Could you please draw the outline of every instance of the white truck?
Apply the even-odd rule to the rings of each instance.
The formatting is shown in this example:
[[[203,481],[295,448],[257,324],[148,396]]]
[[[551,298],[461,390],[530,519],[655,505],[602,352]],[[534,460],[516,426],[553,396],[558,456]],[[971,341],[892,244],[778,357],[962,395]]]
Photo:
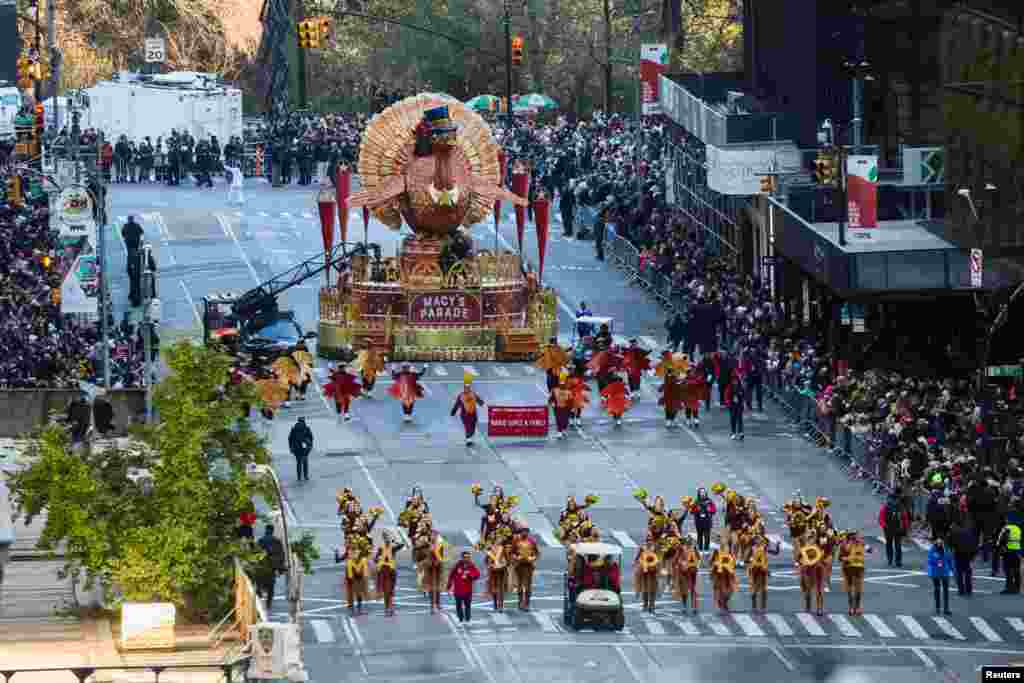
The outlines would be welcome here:
[[[6,87],[0,87],[0,140],[7,139],[13,139],[15,136],[15,130],[14,125],[15,119],[22,105],[22,98],[20,90],[15,87]]]
[[[171,131],[188,132],[197,139],[215,135],[223,146],[231,136],[243,135],[241,91],[218,83],[212,75],[189,72],[177,72],[144,78],[123,72],[117,80],[100,82],[75,98],[80,115],[80,125],[83,129],[92,128],[102,131],[114,142],[122,135],[136,141],[148,136],[154,141],[159,137],[167,139]],[[60,126],[70,126],[66,97],[57,101]],[[51,117],[52,99],[44,103]]]

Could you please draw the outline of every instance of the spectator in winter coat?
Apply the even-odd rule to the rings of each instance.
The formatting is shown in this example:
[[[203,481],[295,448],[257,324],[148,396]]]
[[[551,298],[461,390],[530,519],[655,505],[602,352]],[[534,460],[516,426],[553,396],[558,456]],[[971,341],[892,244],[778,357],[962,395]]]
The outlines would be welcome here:
[[[950,616],[949,599],[949,578],[954,572],[954,559],[952,554],[944,545],[942,538],[938,538],[928,552],[928,574],[933,580],[936,615],[943,613]]]
[[[888,566],[902,568],[902,540],[909,530],[910,526],[910,518],[906,508],[896,496],[890,496],[882,506],[879,513],[879,524],[884,535],[886,543],[886,553]]]
[[[683,342],[686,335],[686,324],[682,314],[677,312],[665,325],[668,336],[668,345],[674,352],[678,351],[679,347]]]
[[[314,442],[313,434],[304,417],[299,417],[297,423],[292,427],[288,438],[290,450],[296,459],[297,471],[297,477],[298,481],[309,480],[309,455],[312,450]]]
[[[977,530],[972,521],[968,520],[964,524],[956,526],[952,532],[951,545],[954,555],[958,591],[959,595],[971,595],[973,591],[973,560],[977,553],[979,545],[979,538]]]
[[[928,523],[931,528],[931,540],[935,540],[939,538],[945,538],[949,531],[951,522],[950,518],[949,499],[942,497],[941,491],[932,490],[926,511],[926,518]]]
[[[448,577],[447,590],[455,597],[457,615],[460,622],[469,622],[471,617],[471,606],[473,595],[473,583],[481,577],[480,572],[472,561],[470,551],[464,551],[460,559],[453,567]]]

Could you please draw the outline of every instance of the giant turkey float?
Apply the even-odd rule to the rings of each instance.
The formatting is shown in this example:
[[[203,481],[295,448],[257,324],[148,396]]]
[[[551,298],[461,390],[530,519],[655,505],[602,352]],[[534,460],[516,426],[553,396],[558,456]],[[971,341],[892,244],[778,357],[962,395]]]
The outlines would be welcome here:
[[[534,204],[539,254],[538,273],[526,272],[517,253],[475,250],[467,229],[494,214],[497,225],[502,200],[515,206],[521,246],[525,220],[527,170],[513,163],[512,192],[503,187],[504,156],[484,119],[458,101],[445,95],[421,94],[393,104],[373,118],[362,135],[358,171],[362,188],[344,200],[339,212],[344,227],[346,209],[362,207],[383,224],[396,232],[406,225],[413,234],[403,239],[394,257],[368,253],[353,256],[350,271],[339,278],[338,286],[321,289],[318,351],[324,358],[343,358],[353,349],[372,348],[385,353],[390,360],[431,361],[524,360],[533,358],[548,338],[557,335],[557,309],[555,293],[540,286],[548,224],[548,199],[542,196]]]

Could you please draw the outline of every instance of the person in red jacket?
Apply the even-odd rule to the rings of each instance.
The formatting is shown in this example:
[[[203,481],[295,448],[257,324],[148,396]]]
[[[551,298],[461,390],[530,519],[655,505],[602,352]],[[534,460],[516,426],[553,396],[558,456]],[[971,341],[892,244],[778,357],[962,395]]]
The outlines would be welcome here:
[[[896,496],[890,496],[882,506],[879,513],[879,524],[885,537],[887,562],[890,567],[895,563],[896,568],[902,568],[902,539],[908,532],[910,528],[910,517],[908,512]]]
[[[455,599],[457,615],[460,622],[470,622],[471,606],[473,595],[473,583],[481,577],[479,569],[472,563],[470,551],[464,551],[460,559],[451,570],[447,584],[447,591],[453,594]]]

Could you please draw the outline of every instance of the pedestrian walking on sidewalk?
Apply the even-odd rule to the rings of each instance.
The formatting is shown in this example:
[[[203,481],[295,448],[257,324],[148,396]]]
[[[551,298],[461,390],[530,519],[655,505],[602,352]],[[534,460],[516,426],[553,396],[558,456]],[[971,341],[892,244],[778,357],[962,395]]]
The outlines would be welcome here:
[[[314,440],[313,434],[304,417],[299,417],[289,434],[288,440],[290,449],[296,460],[297,476],[298,481],[309,481],[309,455],[313,448]]]
[[[934,543],[928,553],[928,574],[931,578],[933,583],[936,614],[951,615],[949,604],[949,577],[954,574],[954,559],[952,554],[945,546],[943,539],[939,537]]]
[[[464,551],[460,559],[450,572],[447,584],[447,590],[454,596],[457,614],[459,621],[465,623],[470,621],[471,615],[471,606],[475,581],[479,579],[481,575],[479,570],[472,561],[470,551]]]
[[[271,612],[277,574],[287,572],[285,549],[283,544],[274,534],[274,526],[269,524],[265,526],[264,534],[257,543],[264,554],[257,571],[256,584],[257,594],[266,600],[267,611]]]
[[[902,568],[902,541],[910,527],[910,520],[909,515],[897,495],[890,495],[886,502],[882,506],[879,513],[879,524],[885,537],[887,562],[890,567]]]

